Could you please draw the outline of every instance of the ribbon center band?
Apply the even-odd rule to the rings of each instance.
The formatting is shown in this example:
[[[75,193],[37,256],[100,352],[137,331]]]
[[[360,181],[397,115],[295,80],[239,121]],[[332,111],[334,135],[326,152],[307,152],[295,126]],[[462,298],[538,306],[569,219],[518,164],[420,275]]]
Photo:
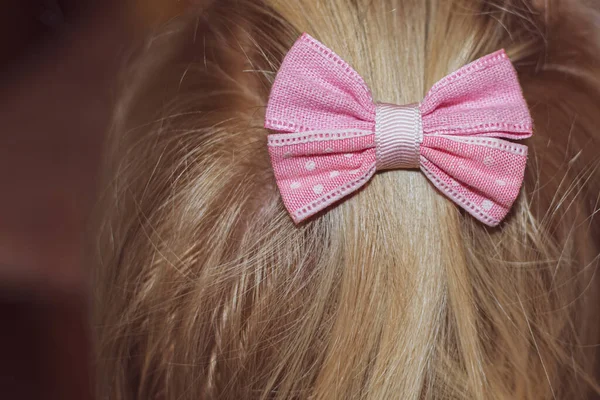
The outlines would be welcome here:
[[[408,169],[418,169],[420,165],[420,147],[423,135],[421,114],[418,104],[399,106],[391,104],[379,103],[376,107],[375,134],[376,142],[377,170]]]

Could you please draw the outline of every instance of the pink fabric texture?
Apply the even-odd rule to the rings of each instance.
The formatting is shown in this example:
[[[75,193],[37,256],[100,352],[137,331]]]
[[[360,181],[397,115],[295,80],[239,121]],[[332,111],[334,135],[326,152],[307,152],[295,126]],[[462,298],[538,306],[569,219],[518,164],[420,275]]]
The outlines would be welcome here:
[[[301,222],[364,186],[378,170],[412,168],[419,168],[440,191],[480,221],[491,226],[499,224],[509,211],[521,188],[527,159],[527,147],[503,139],[522,140],[532,135],[532,121],[513,66],[503,50],[493,53],[465,66],[435,84],[420,104],[405,106],[374,103],[370,90],[357,72],[332,51],[307,34],[303,34],[286,56],[272,88],[265,120],[265,127],[282,133],[268,135],[268,145],[276,180],[286,208],[296,223]]]

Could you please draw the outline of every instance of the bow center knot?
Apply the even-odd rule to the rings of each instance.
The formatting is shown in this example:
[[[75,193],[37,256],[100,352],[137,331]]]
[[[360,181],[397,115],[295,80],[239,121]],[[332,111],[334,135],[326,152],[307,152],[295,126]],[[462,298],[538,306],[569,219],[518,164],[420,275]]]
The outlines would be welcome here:
[[[408,169],[418,169],[420,166],[420,146],[422,141],[423,133],[421,114],[418,104],[414,104],[401,106],[391,104],[379,103],[376,107],[375,133],[376,143],[377,170]]]

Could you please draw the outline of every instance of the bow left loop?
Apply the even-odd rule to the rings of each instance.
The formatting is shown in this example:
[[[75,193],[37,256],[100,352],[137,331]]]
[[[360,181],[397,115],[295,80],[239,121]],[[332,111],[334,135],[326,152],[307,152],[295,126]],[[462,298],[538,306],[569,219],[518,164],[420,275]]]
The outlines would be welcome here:
[[[370,90],[360,75],[336,54],[305,33],[298,40],[285,57],[271,91],[265,122],[266,128],[282,132],[295,132],[348,129],[373,130],[375,115],[375,108]]]
[[[292,134],[279,134],[269,135],[268,142],[270,154],[278,186],[285,204],[295,222],[299,222],[332,204],[363,186],[375,174],[376,162],[373,132],[353,129],[346,130],[296,133]]]
[[[285,204],[295,222],[300,222],[360,188],[372,177],[376,170],[375,141],[375,107],[370,90],[357,72],[332,51],[308,35],[304,33],[285,57],[271,92],[265,122],[265,128],[292,133],[268,135],[269,150],[278,186]]]

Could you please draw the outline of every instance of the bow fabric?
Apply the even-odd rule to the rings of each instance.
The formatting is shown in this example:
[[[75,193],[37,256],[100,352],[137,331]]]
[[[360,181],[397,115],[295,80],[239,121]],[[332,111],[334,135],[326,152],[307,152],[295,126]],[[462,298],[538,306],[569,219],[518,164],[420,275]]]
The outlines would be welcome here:
[[[532,121],[513,66],[503,49],[467,65],[435,84],[420,104],[402,106],[374,103],[370,90],[357,72],[332,51],[305,33],[298,40],[286,56],[272,87],[265,120],[265,127],[280,133],[268,135],[268,145],[275,176],[284,203],[296,224],[356,191],[367,183],[378,170],[419,168],[436,188],[480,221],[491,226],[499,224],[509,211],[521,188],[527,159],[527,147],[502,139],[524,139],[532,135]]]

